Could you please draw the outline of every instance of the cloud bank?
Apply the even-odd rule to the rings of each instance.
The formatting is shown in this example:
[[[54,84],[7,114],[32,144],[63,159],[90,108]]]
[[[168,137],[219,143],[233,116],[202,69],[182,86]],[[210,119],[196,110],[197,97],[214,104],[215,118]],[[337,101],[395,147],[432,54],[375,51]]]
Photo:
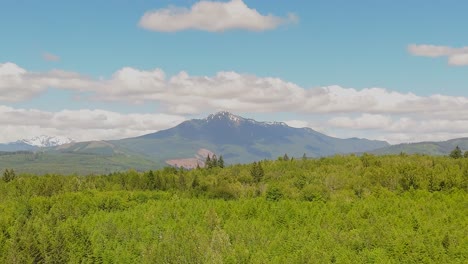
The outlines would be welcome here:
[[[260,14],[257,10],[249,8],[242,0],[232,0],[228,2],[201,1],[194,4],[190,9],[179,7],[170,7],[147,12],[141,18],[139,22],[139,26],[149,30],[163,32],[173,32],[187,30],[197,30],[213,32],[219,32],[236,29],[255,31],[262,31],[274,29],[283,24],[297,22],[298,18],[294,14],[290,14],[285,18],[275,16],[270,14],[266,15]]]
[[[408,50],[411,54],[416,56],[431,57],[435,58],[436,57],[448,57],[448,64],[454,66],[464,66],[468,65],[468,47],[456,48],[451,47],[447,46],[425,45],[419,45],[413,44],[408,46]]]
[[[346,88],[339,86],[327,86],[307,89],[278,78],[258,76],[227,71],[218,73],[213,76],[191,76],[185,71],[172,76],[167,76],[162,69],[144,70],[127,67],[120,69],[108,78],[96,79],[83,76],[78,73],[55,70],[47,72],[30,72],[13,63],[0,64],[0,102],[17,102],[31,99],[44,92],[50,87],[72,91],[83,100],[115,101],[129,104],[140,103],[157,105],[162,112],[169,113],[161,120],[170,120],[175,123],[162,122],[151,126],[129,124],[125,118],[115,117],[122,114],[108,112],[102,113],[89,110],[74,112],[45,113],[38,110],[29,111],[14,109],[9,111],[20,113],[31,119],[19,119],[4,112],[2,116],[22,121],[9,125],[35,124],[43,119],[61,120],[88,130],[88,123],[96,123],[96,131],[112,129],[108,134],[123,137],[143,134],[147,132],[167,128],[188,116],[198,116],[224,109],[236,113],[270,113],[274,121],[289,121],[287,120],[275,120],[274,113],[288,113],[303,117],[288,122],[295,126],[308,126],[341,137],[359,136],[389,140],[393,142],[448,139],[453,137],[468,136],[468,97],[436,94],[428,96],[421,96],[411,93],[403,93],[377,87],[361,89]],[[61,127],[59,123],[49,123],[48,128]],[[116,120],[111,128],[98,126],[109,125],[110,120]],[[82,121],[81,116],[88,116],[96,118]],[[144,116],[136,115],[135,120],[141,120]],[[103,117],[103,122],[96,117]],[[147,118],[158,118],[151,115]]]
[[[64,110],[57,112],[51,112],[34,109],[19,109],[0,105],[0,129],[2,132],[0,135],[0,142],[10,142],[43,134],[55,136],[63,136],[70,137],[79,141],[92,140],[117,139],[138,136],[174,126],[185,120],[183,116],[164,114],[123,114],[115,112],[103,110],[90,110],[86,109],[78,110]]]

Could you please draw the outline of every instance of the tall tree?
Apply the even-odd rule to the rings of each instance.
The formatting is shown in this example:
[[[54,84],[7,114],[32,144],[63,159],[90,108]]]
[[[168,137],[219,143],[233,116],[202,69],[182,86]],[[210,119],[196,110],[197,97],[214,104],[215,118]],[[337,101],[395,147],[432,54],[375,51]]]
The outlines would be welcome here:
[[[450,153],[450,157],[456,159],[462,158],[462,152],[460,148],[458,147],[460,146],[456,146],[456,148]]]
[[[285,161],[289,161],[289,156],[286,154],[284,154],[283,159]]]
[[[191,185],[193,189],[194,189],[200,185],[198,178],[198,176],[196,173],[192,181],[192,184]]]
[[[225,164],[224,166],[224,160],[222,155],[221,154],[218,160],[218,165],[220,168],[224,168]]]
[[[150,170],[147,175],[147,185],[148,189],[153,190],[155,189],[156,185],[156,178],[153,171],[151,170]]]
[[[13,169],[9,170],[10,169],[6,169],[3,174],[3,179],[5,182],[9,182],[15,179],[16,175]]]
[[[264,172],[260,162],[254,162],[252,165],[251,169],[250,171],[251,175],[256,182],[260,182],[264,175]]]
[[[213,154],[212,158],[211,159],[212,167],[218,167],[218,159],[216,155],[217,154]]]
[[[205,161],[205,168],[212,168],[212,163],[210,155],[208,154]]]

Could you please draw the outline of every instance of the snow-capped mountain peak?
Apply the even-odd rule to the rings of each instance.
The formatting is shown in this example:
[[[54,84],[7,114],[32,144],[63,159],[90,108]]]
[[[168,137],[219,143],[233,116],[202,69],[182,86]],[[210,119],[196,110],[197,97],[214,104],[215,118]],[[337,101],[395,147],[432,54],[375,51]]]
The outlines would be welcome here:
[[[74,142],[74,140],[70,138],[61,136],[52,136],[40,135],[42,136],[38,136],[28,139],[24,139],[17,141],[19,142],[27,144],[32,146],[43,147],[50,147],[62,145]]]
[[[221,111],[214,114],[209,115],[208,117],[204,119],[207,122],[214,120],[226,120],[237,125],[241,124],[243,122],[247,122],[253,124],[264,126],[287,126],[287,124],[283,122],[260,122],[253,119],[245,118],[242,117],[231,113],[226,111]]]
[[[210,121],[210,120],[219,119],[226,119],[231,121],[232,122],[239,123],[240,121],[244,121],[245,119],[241,117],[230,113],[230,112],[225,111],[221,111],[214,114],[209,115],[205,120]]]

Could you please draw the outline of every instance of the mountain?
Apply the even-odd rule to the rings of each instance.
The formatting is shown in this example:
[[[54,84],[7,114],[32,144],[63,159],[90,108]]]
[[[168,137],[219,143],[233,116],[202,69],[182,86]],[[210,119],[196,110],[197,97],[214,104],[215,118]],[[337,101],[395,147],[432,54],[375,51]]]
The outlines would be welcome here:
[[[51,147],[58,146],[71,143],[75,141],[71,138],[59,136],[52,136],[40,135],[42,136],[38,136],[28,139],[19,140],[20,143],[24,143],[28,145],[39,147]]]
[[[71,140],[36,140],[14,142],[35,151],[40,148],[31,144],[42,146],[53,145],[55,141],[60,146],[41,148],[41,152],[0,155],[0,170],[8,167],[31,173],[55,173],[70,174],[107,173],[115,171],[129,169],[146,170],[159,168],[166,165],[189,168],[193,168],[198,165],[202,166],[207,155],[223,156],[226,164],[245,163],[265,159],[274,159],[287,153],[291,157],[302,157],[304,153],[309,157],[317,157],[345,153],[367,152],[389,146],[388,142],[354,138],[342,139],[328,136],[309,128],[294,128],[280,122],[261,122],[235,115],[228,112],[219,112],[202,119],[194,119],[186,121],[172,128],[137,137],[118,140],[63,143]]]
[[[49,147],[53,147],[74,142],[74,140],[66,137],[54,136],[48,136],[43,135],[37,136],[32,138],[19,140],[18,141],[4,144],[0,144],[0,151],[32,151],[36,150],[40,148]]]
[[[38,147],[31,145],[25,143],[20,141],[16,141],[18,142],[4,143],[6,144],[0,144],[0,151],[5,152],[28,151],[33,151],[38,149]]]
[[[124,139],[112,143],[158,160],[181,159],[190,158],[200,149],[206,149],[223,156],[228,163],[241,163],[264,159],[274,159],[285,154],[294,157],[302,157],[305,152],[308,157],[315,157],[331,155],[339,153],[348,153],[369,151],[388,146],[387,142],[355,138],[341,139],[328,136],[308,128],[294,128],[280,122],[259,122],[252,119],[245,118],[226,112],[219,112],[202,119],[195,119],[186,121],[173,128],[145,135],[136,138]]]
[[[437,142],[429,142],[407,143],[389,146],[372,151],[371,153],[378,154],[397,154],[402,153],[413,154],[417,153],[421,154],[434,155],[448,155],[457,145],[464,151],[468,150],[468,138],[460,138],[458,139],[453,139],[445,141]]]

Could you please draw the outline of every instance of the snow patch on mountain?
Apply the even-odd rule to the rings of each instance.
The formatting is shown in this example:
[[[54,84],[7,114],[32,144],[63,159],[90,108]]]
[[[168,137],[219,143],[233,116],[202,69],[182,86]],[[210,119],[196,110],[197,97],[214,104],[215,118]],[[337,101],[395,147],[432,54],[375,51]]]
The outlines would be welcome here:
[[[287,126],[287,124],[283,122],[260,122],[253,119],[245,118],[238,116],[226,111],[222,111],[217,113],[209,115],[208,117],[204,119],[207,122],[217,119],[222,120],[227,120],[234,124],[238,125],[243,122],[246,122],[258,125],[265,126]]]
[[[52,136],[40,135],[42,136],[38,136],[28,139],[23,139],[16,142],[20,143],[24,143],[32,146],[43,147],[51,147],[58,146],[75,142],[73,139],[67,137],[59,136]]]

